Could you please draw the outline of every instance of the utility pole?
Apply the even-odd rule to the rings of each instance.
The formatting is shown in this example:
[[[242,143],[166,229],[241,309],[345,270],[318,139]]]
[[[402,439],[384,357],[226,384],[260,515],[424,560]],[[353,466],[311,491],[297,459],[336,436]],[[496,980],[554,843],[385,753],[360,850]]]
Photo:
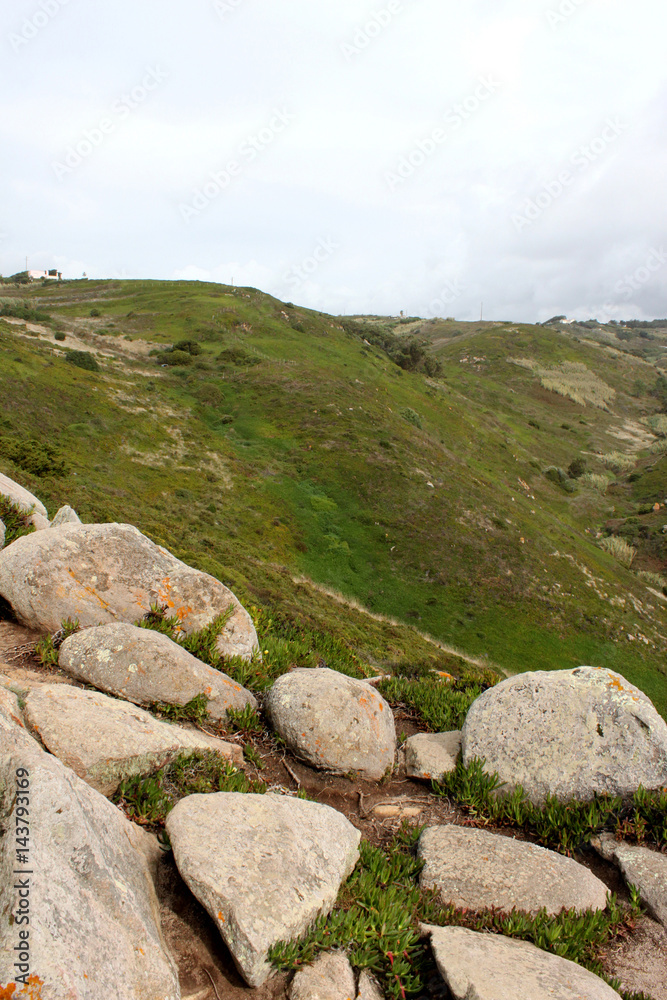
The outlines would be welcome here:
[[[483,306],[484,304],[482,300],[481,304],[480,313],[480,322],[484,321],[483,320]]]

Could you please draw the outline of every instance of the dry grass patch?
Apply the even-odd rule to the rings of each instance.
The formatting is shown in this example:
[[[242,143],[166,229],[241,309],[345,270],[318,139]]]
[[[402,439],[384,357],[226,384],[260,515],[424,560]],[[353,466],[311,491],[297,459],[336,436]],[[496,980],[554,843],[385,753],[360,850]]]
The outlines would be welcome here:
[[[580,405],[591,404],[601,409],[608,410],[615,397],[615,390],[605,383],[582,363],[565,361],[553,368],[545,368],[532,359],[521,359],[509,359],[511,363],[521,366],[538,376],[543,387],[548,390],[569,398]]]
[[[615,451],[599,456],[599,460],[605,465],[617,472],[627,472],[635,468],[636,461],[634,457],[618,451]]]
[[[591,473],[584,473],[578,480],[579,484],[590,487],[605,496],[611,481],[606,475]]]
[[[600,546],[612,555],[618,561],[627,567],[631,566],[633,560],[637,550],[623,539],[617,536],[611,535],[600,540]]]

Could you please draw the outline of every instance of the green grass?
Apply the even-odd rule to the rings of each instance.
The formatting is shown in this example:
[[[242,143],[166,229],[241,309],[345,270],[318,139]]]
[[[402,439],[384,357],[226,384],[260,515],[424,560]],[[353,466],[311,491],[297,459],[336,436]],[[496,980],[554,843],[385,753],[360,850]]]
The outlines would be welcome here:
[[[487,679],[487,683],[480,683],[480,678],[463,678],[450,682],[440,677],[431,675],[417,678],[395,676],[378,683],[378,690],[392,706],[405,705],[417,712],[430,731],[438,733],[462,729],[470,704],[492,683],[496,683],[500,678],[496,676]]]
[[[605,495],[583,485],[568,495],[541,476],[549,464],[565,469],[585,452],[610,453],[609,431],[658,410],[650,369],[628,354],[610,354],[575,337],[538,327],[415,323],[419,341],[457,331],[461,334],[431,349],[442,368],[435,377],[397,365],[404,330],[386,319],[346,321],[282,303],[257,291],[201,282],[66,282],[58,287],[7,289],[6,296],[48,312],[60,327],[85,338],[111,321],[120,346],[145,339],[163,349],[185,341],[201,348],[188,366],[162,369],[154,358],[99,359],[100,373],[78,369],[54,354],[54,344],[18,336],[19,328],[0,323],[0,469],[38,494],[51,511],[68,501],[85,521],[129,521],[184,560],[229,584],[240,599],[281,624],[262,641],[264,664],[226,663],[222,669],[260,691],[288,667],[319,661],[359,677],[415,661],[458,674],[451,655],[429,642],[426,635],[508,671],[571,668],[585,663],[617,669],[667,714],[665,646],[659,608],[647,608],[641,627],[653,646],[627,642],[636,617],[631,598],[645,602],[647,592],[637,577],[598,548],[594,537],[610,517],[635,514],[639,486],[649,499],[660,490],[656,456],[640,457],[636,482],[619,475]],[[507,363],[507,357],[530,358],[544,370],[580,363],[616,392],[612,413],[546,390],[532,372]],[[639,548],[632,570],[663,572],[656,549]],[[54,453],[29,467],[29,440],[48,443]],[[587,455],[589,473],[604,475],[604,464]],[[336,591],[353,604],[334,600],[313,583]],[[460,361],[469,355],[486,359],[476,367]],[[89,317],[92,307],[102,311],[104,320]],[[421,427],[403,414],[417,413]]]

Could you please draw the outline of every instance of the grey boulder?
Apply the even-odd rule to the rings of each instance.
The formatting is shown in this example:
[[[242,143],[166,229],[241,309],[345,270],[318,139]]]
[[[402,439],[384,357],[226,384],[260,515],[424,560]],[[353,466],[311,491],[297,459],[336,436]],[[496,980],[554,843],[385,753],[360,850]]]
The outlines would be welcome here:
[[[641,899],[651,916],[667,927],[667,855],[658,851],[616,840],[612,834],[606,832],[591,842],[604,859],[615,862],[621,870],[627,883],[635,885],[639,890]]]
[[[479,829],[448,825],[427,828],[420,837],[418,855],[426,862],[419,878],[423,887],[437,889],[444,903],[471,910],[498,908],[506,912],[516,908],[522,911],[535,913],[544,907],[549,914],[558,914],[562,909],[601,910],[606,907],[607,887],[586,868],[569,858],[533,844]]]
[[[321,953],[312,964],[297,972],[288,991],[289,1000],[355,1000],[356,993],[355,976],[345,951],[332,951]]]
[[[338,773],[356,772],[367,779],[378,780],[393,766],[396,746],[394,718],[390,706],[371,685],[326,668],[318,669],[295,669],[278,678],[265,698],[264,707],[274,729],[297,755],[315,767]]]
[[[340,812],[319,803],[273,794],[260,795],[222,792],[203,795],[195,794],[182,798],[168,816],[166,826],[179,872],[188,886],[213,918],[248,986],[260,986],[273,972],[266,955],[270,946],[278,941],[298,938],[320,914],[330,912],[342,882],[352,871],[357,861],[360,834]]]
[[[359,973],[357,1000],[383,1000],[383,994],[374,978],[365,968]]]
[[[533,803],[542,804],[550,793],[560,800],[591,800],[597,792],[630,797],[640,785],[652,789],[667,784],[667,726],[647,696],[617,673],[607,669],[584,666],[572,670],[530,672],[511,677],[484,692],[470,707],[462,732],[462,752],[465,765],[475,758],[484,758],[486,772],[497,772],[507,792],[520,785]]]
[[[0,819],[4,828],[11,830],[0,856],[0,912],[6,915],[0,923],[0,982],[9,986],[16,982],[15,947],[20,943],[19,930],[29,929],[29,971],[38,977],[40,1000],[180,1000],[178,973],[164,942],[159,921],[159,908],[143,844],[146,834],[127,820],[110,802],[87,785],[57,759],[39,749],[22,748],[0,756]],[[29,805],[30,829],[28,863],[23,864],[15,849],[15,811],[18,807],[16,781],[21,768],[29,772]],[[23,882],[24,899],[28,900],[30,924],[11,923],[6,916],[20,911],[18,883]],[[16,995],[24,995],[19,983]]]
[[[216,579],[187,565],[143,535],[132,525],[65,523],[46,532],[41,531],[21,538],[0,552],[0,595],[9,602],[23,625],[54,633],[65,618],[77,619],[82,626],[98,625],[113,622],[133,622],[143,617],[155,603],[166,605],[170,616],[177,617],[184,632],[188,633],[206,626],[230,608],[232,613],[218,640],[218,650],[225,656],[238,655],[249,660],[258,647],[256,633],[251,618],[231,591]]]
[[[43,503],[26,489],[6,476],[0,473],[0,494],[8,498],[14,506],[32,514],[30,520],[36,529],[40,530],[49,526],[48,513]]]
[[[0,518],[0,550],[4,547],[6,535],[6,526]]]
[[[151,705],[158,702],[183,706],[202,693],[208,698],[208,711],[213,719],[224,719],[229,708],[242,709],[247,706],[256,707],[257,703],[252,694],[225,674],[199,660],[164,634],[129,624],[119,623],[83,629],[73,634],[62,643],[59,653],[59,666],[72,677],[140,705]]]
[[[133,776],[148,774],[160,768],[181,753],[197,750],[208,751],[212,749],[211,739],[158,720],[140,708],[99,693],[63,684],[45,684],[32,689],[26,700],[24,717],[28,727],[39,736],[45,747],[81,778],[103,795],[112,795],[123,780]],[[216,740],[219,755],[231,761],[233,754],[231,745]]]
[[[80,524],[81,521],[76,512],[68,504],[59,509],[51,522],[51,527],[58,527],[64,524],[71,523]]]
[[[461,731],[453,731],[439,734],[421,733],[406,739],[405,748],[406,769],[408,776],[424,780],[441,780],[444,774],[455,770],[461,744]]]
[[[511,939],[494,934],[477,932],[458,927],[439,927],[422,925],[422,929],[431,933],[431,945],[438,969],[449,989],[454,1000],[564,1000],[620,1000],[619,994],[601,979],[575,963],[544,951],[527,942]]]

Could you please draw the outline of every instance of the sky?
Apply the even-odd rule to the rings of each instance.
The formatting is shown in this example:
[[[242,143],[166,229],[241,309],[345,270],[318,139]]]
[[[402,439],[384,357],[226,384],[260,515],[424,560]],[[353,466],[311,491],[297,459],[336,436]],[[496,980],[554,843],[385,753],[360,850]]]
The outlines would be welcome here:
[[[28,0],[12,0],[0,9],[2,109],[0,124],[0,273],[7,275],[26,268],[58,267],[66,277],[206,280],[253,286],[297,304],[332,312],[542,321],[560,313],[580,320],[667,317],[667,59],[667,3],[658,0],[380,0]]]

